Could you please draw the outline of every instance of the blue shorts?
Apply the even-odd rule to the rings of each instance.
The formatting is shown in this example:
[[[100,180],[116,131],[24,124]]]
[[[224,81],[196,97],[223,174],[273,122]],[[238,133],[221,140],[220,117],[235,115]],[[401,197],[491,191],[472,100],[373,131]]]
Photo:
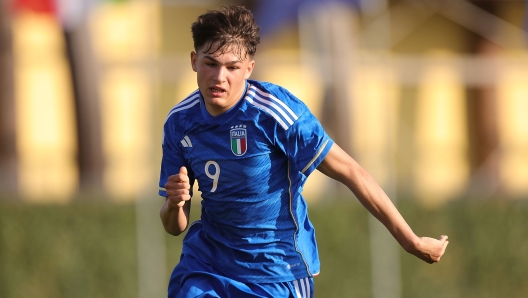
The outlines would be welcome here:
[[[214,268],[206,263],[188,255],[182,255],[180,262],[174,269],[170,279],[168,291],[168,298],[214,297],[225,298],[230,297],[243,298],[247,297],[296,298],[313,298],[313,278],[309,277],[294,281],[273,283],[242,283],[218,274]]]

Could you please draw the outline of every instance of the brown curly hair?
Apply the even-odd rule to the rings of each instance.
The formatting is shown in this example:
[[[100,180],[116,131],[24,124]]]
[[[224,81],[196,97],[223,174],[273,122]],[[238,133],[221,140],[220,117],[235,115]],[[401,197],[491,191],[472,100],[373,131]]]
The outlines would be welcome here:
[[[191,26],[192,35],[195,51],[203,50],[203,53],[208,53],[212,54],[219,51],[224,54],[227,50],[232,50],[242,58],[253,57],[256,52],[257,46],[260,42],[260,38],[259,34],[260,28],[256,23],[252,13],[243,6],[230,5],[221,7],[217,10],[210,10],[199,16],[197,20]]]

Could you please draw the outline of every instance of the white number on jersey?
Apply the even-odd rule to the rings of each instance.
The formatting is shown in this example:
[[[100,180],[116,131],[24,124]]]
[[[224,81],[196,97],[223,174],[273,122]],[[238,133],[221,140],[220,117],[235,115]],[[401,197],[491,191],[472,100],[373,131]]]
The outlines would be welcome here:
[[[220,174],[220,168],[217,162],[213,161],[208,161],[205,165],[205,172],[208,178],[213,179],[213,184],[212,188],[210,192],[215,192],[216,188],[217,190],[219,176]],[[213,165],[215,169],[214,175],[209,172],[209,168],[212,164]]]

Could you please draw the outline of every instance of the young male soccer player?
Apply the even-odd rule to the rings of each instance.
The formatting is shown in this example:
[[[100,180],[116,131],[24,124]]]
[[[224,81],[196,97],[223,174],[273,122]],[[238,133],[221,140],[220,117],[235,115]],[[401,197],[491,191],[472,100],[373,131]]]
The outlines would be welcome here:
[[[181,260],[172,273],[168,293],[168,297],[313,297],[313,277],[319,273],[319,260],[313,226],[307,217],[307,206],[300,192],[308,176],[316,169],[346,185],[375,217],[382,222],[406,251],[429,263],[438,262],[443,254],[448,243],[446,235],[436,239],[416,236],[386,195],[368,173],[364,170],[327,135],[319,122],[302,102],[284,88],[273,84],[248,79],[256,63],[253,59],[259,40],[259,30],[250,11],[240,6],[229,6],[202,14],[192,26],[195,51],[190,54],[192,68],[197,74],[198,89],[170,110],[164,125],[163,148],[159,194],[167,198],[159,213],[165,229],[169,234],[178,235],[188,228],[193,183],[197,180],[202,196],[201,220],[191,224],[184,239]]]

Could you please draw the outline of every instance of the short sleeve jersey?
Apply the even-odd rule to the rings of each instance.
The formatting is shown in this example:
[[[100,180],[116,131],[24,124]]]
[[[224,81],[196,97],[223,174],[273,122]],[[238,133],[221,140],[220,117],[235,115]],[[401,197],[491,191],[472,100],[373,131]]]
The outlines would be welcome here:
[[[282,87],[270,83],[248,80],[245,93],[235,106],[225,113],[212,117],[205,108],[204,101],[198,89],[170,110],[164,125],[163,152],[159,185],[160,196],[166,196],[164,186],[169,176],[178,173],[181,166],[187,167],[191,183],[197,182],[202,198],[201,221],[191,226],[184,239],[182,253],[191,255],[208,263],[226,276],[240,281],[261,283],[290,281],[318,274],[320,266],[314,229],[308,218],[307,205],[301,194],[302,189],[308,175],[313,172],[324,158],[333,144],[333,140],[326,134],[320,123],[304,103]]]

